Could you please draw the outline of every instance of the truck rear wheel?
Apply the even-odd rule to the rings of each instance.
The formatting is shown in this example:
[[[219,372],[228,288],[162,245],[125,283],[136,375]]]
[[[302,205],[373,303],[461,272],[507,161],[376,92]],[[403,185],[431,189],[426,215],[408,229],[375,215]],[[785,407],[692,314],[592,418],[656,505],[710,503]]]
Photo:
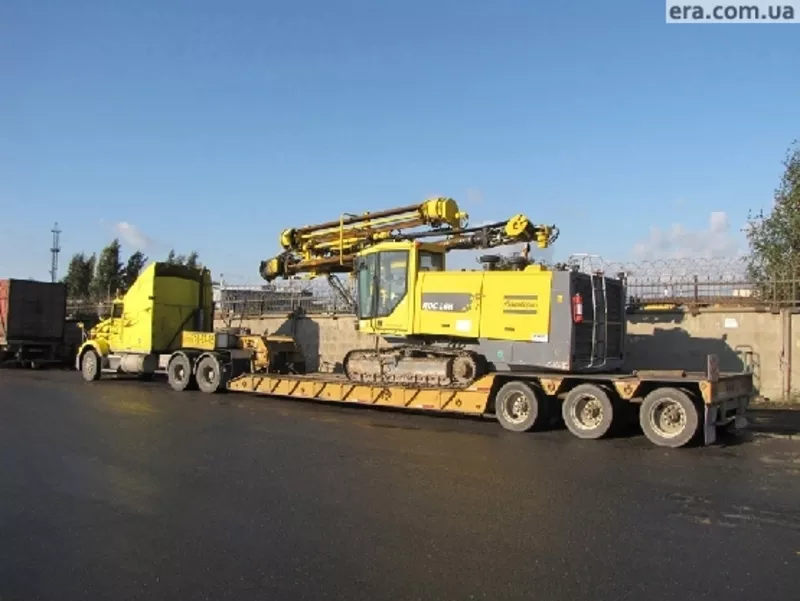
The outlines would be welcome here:
[[[195,381],[191,362],[188,356],[182,353],[178,353],[171,358],[168,364],[167,369],[168,383],[173,390],[182,391],[193,388],[196,383]]]
[[[95,381],[100,379],[101,371],[100,358],[98,353],[94,349],[85,350],[81,360],[81,372],[82,376],[85,381]]]
[[[645,396],[639,411],[639,422],[646,437],[653,443],[659,446],[673,448],[678,448],[686,445],[694,438],[699,429],[700,419],[698,408],[689,395],[680,389],[671,387],[656,389]]]
[[[598,439],[608,434],[613,423],[614,417],[614,404],[609,394],[603,387],[592,384],[581,384],[570,390],[562,404],[562,416],[565,424],[572,434],[581,439]]]
[[[534,387],[525,382],[519,381],[510,381],[503,385],[496,393],[494,403],[496,416],[501,425],[508,430],[516,432],[528,432],[546,421],[546,411],[547,405],[542,396]]]
[[[215,393],[220,391],[224,386],[224,377],[223,366],[218,357],[211,355],[206,355],[201,358],[196,367],[196,375],[197,384],[200,390],[205,393]]]

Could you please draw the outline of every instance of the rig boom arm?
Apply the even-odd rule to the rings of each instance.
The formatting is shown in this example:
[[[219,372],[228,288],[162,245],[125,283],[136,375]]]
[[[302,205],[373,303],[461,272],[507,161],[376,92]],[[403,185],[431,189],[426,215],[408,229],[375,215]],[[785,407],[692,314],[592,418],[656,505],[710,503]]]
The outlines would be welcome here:
[[[261,277],[268,281],[302,273],[317,275],[351,272],[356,253],[382,241],[393,239],[402,231],[425,226],[438,230],[454,232],[461,230],[467,223],[468,215],[460,211],[455,199],[438,197],[427,200],[423,203],[359,215],[343,214],[339,220],[282,231],[279,242],[284,250],[277,256],[261,263],[260,269]]]
[[[480,226],[467,227],[468,214],[460,211],[455,199],[439,197],[427,200],[423,203],[361,215],[343,215],[339,220],[295,229],[288,229],[281,232],[280,241],[284,251],[276,257],[261,262],[260,273],[263,279],[270,281],[303,273],[312,276],[352,272],[357,253],[385,241],[427,239],[445,250],[491,248],[510,244],[535,242],[539,248],[548,248],[559,235],[556,226],[533,225],[525,215],[518,214],[508,220]],[[408,231],[426,225],[430,231]]]

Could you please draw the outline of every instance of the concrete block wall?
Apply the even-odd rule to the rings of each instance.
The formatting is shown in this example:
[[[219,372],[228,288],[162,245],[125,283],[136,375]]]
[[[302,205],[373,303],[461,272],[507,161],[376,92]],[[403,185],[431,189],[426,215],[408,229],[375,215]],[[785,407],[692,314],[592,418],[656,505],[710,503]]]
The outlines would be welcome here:
[[[705,370],[706,354],[713,353],[719,357],[721,371],[752,371],[756,388],[763,397],[778,400],[782,399],[786,378],[784,342],[785,320],[796,316],[747,311],[702,312],[696,315],[676,311],[630,314],[628,322],[628,369],[672,369]],[[795,351],[793,365],[800,368],[800,358]],[[795,380],[795,388],[800,388],[800,380]]]
[[[763,396],[776,401],[788,398],[785,392],[791,388],[795,401],[799,400],[795,391],[800,391],[800,316],[785,312],[778,314],[748,311],[707,311],[694,315],[677,311],[639,313],[628,316],[628,369],[666,369],[705,370],[706,354],[717,353],[722,371],[752,370],[757,391]],[[290,334],[297,339],[306,356],[309,369],[323,371],[339,371],[343,357],[349,349],[375,346],[375,338],[356,331],[356,320],[352,315],[332,316],[314,315],[296,319],[268,315],[231,324],[249,328],[253,333]],[[217,327],[225,327],[219,321]]]
[[[261,317],[234,321],[230,326],[249,328],[253,334],[275,334],[292,335],[299,343],[306,358],[308,370],[331,372],[340,371],[342,359],[349,350],[356,348],[372,348],[376,343],[375,338],[356,331],[357,320],[351,315],[335,316],[315,315],[294,319],[284,316],[265,315]],[[226,327],[221,321],[215,323],[215,327]],[[380,339],[379,344],[384,347],[386,342]]]

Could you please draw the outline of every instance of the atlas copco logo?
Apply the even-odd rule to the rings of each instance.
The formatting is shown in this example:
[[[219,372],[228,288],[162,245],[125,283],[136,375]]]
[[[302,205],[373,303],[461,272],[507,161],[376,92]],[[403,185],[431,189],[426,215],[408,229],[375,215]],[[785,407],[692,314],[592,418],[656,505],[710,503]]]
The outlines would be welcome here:
[[[455,307],[453,303],[431,301],[421,303],[424,310],[435,311],[453,311]]]

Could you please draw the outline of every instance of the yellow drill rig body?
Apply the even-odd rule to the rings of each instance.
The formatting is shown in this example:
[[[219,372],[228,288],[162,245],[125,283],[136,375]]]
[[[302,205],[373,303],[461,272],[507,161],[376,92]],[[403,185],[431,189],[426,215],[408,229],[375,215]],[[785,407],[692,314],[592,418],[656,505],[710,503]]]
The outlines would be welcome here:
[[[261,275],[266,280],[302,274],[314,276],[350,273],[356,278],[355,307],[360,331],[381,337],[391,343],[389,347],[351,350],[342,361],[346,376],[355,381],[463,387],[490,371],[546,369],[563,372],[612,371],[623,366],[625,333],[624,286],[620,280],[563,269],[552,270],[528,260],[530,244],[547,249],[559,235],[556,226],[536,225],[521,213],[507,220],[468,228],[468,217],[451,198],[433,198],[421,204],[359,216],[349,215],[332,222],[282,232],[283,254],[261,263]],[[446,270],[446,256],[450,251],[462,249],[488,249],[517,243],[525,245],[522,254],[512,257],[482,256],[483,270]]]

